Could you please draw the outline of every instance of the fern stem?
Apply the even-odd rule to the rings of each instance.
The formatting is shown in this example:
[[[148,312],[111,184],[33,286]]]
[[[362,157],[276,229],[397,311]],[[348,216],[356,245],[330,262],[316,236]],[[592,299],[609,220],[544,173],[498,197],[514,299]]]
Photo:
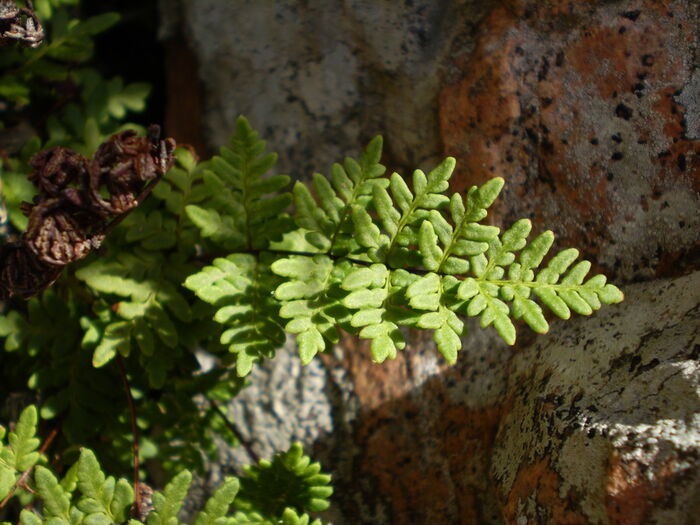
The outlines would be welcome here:
[[[117,355],[115,359],[126,395],[130,417],[132,433],[133,472],[134,502],[131,511],[133,518],[138,518],[141,514],[141,491],[139,486],[140,482],[139,437],[135,405],[131,392],[123,360],[121,355]]]
[[[254,463],[258,463],[260,461],[260,457],[254,451],[250,442],[242,435],[240,431],[233,422],[229,420],[227,416],[215,400],[211,399],[207,399],[211,407],[219,414],[227,428],[231,431],[239,442],[243,447],[250,458]]]

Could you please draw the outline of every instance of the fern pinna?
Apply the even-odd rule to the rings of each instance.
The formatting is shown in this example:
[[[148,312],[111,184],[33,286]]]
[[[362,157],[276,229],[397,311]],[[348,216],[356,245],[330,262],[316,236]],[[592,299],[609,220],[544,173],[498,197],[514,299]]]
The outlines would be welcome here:
[[[0,426],[0,509],[16,497],[24,508],[19,515],[21,523],[28,525],[103,525],[115,524],[144,525],[181,525],[180,514],[192,481],[192,474],[187,470],[180,470],[161,491],[152,492],[148,502],[135,497],[135,486],[125,479],[107,475],[91,450],[84,447],[75,462],[59,480],[55,467],[48,462],[36,434],[38,418],[36,407],[32,405],[23,410],[12,432]],[[226,477],[196,516],[195,525],[241,525],[246,524],[269,525],[323,525],[320,519],[311,520],[311,514],[327,510],[333,490],[330,484],[331,476],[321,472],[321,466],[304,454],[301,444],[294,442],[287,451],[278,454],[270,461],[261,459],[257,465],[248,465],[242,477]]]
[[[538,300],[560,318],[569,319],[571,311],[586,315],[606,304],[618,303],[623,293],[599,274],[587,279],[589,261],[576,262],[578,250],[564,249],[542,266],[554,240],[550,230],[527,242],[532,223],[524,218],[504,231],[481,223],[503,186],[503,179],[495,178],[462,194],[446,195],[456,162],[449,157],[428,173],[416,169],[409,184],[397,172],[386,178],[380,160],[383,139],[374,138],[359,159],[333,165],[329,177],[314,173],[310,186],[296,181],[291,194],[283,191],[289,178],[268,173],[274,165],[274,156],[264,154],[264,144],[243,117],[238,119],[230,146],[209,162],[203,180],[209,194],[201,205],[189,205],[186,212],[205,237],[213,240],[221,249],[235,251],[186,278],[185,286],[217,309],[214,319],[226,327],[220,339],[237,357],[238,374],[247,375],[254,361],[271,355],[283,339],[282,328],[295,335],[303,363],[339,340],[339,328],[370,340],[373,360],[380,362],[393,357],[406,345],[401,326],[433,330],[437,347],[448,362],[455,363],[465,332],[464,317],[479,317],[483,328],[492,325],[507,344],[515,343],[516,331],[512,320],[522,320],[536,332],[545,333],[549,326]],[[292,199],[295,208],[291,216],[283,213]]]

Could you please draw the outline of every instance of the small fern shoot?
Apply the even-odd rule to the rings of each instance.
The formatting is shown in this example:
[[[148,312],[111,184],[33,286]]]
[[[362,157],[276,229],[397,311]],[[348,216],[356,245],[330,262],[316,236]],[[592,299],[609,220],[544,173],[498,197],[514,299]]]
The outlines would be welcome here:
[[[123,478],[116,478],[107,474],[93,452],[86,448],[81,449],[77,462],[59,480],[52,466],[39,464],[43,456],[36,450],[40,443],[36,435],[37,408],[29,405],[21,414],[14,431],[9,433],[8,445],[3,443],[6,431],[0,426],[0,499],[3,505],[22,491],[24,507],[19,516],[22,523],[29,525],[128,525],[180,525],[179,514],[188,494],[192,479],[190,471],[182,470],[160,491],[153,491],[149,501],[140,501],[141,508],[133,508],[136,500],[133,484]],[[194,519],[195,525],[241,525],[246,524],[269,525],[323,525],[319,519],[311,521],[311,514],[327,510],[333,490],[330,486],[330,475],[321,472],[321,466],[303,453],[301,444],[295,443],[286,451],[278,454],[270,461],[261,459],[257,465],[246,466],[244,477],[226,477]]]

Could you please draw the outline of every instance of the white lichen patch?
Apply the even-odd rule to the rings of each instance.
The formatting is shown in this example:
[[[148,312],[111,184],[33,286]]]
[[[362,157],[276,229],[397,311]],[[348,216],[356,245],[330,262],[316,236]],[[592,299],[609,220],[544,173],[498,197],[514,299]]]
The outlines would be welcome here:
[[[648,480],[654,483],[658,475],[666,477],[697,470],[700,457],[700,370],[696,356],[700,341],[697,300],[700,287],[700,271],[682,278],[633,285],[625,288],[626,301],[601,313],[596,317],[579,319],[553,326],[549,337],[516,356],[509,389],[514,397],[514,404],[499,431],[492,470],[505,498],[515,482],[522,468],[546,457],[559,478],[559,497],[565,499],[570,492],[575,493],[578,509],[593,522],[606,522],[605,498],[613,455],[623,462],[635,462]],[[668,486],[670,492],[689,490],[684,482]],[[690,475],[688,483],[695,483],[698,476]]]

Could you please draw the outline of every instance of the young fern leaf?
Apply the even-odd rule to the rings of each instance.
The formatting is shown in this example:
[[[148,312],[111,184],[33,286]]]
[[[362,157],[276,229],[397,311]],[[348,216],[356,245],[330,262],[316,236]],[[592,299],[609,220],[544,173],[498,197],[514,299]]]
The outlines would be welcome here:
[[[241,175],[261,155],[263,147],[246,122],[239,119],[232,148],[213,160],[204,180],[216,195],[208,199],[228,199],[228,227],[235,231],[228,238],[220,222],[203,220],[197,207],[187,206],[188,214],[203,230],[202,235],[231,241],[225,246],[260,256],[263,250],[270,250],[269,269],[279,277],[273,296],[280,304],[278,316],[271,303],[265,308],[273,324],[264,330],[270,336],[256,353],[231,344],[239,359],[238,374],[247,374],[255,359],[270,355],[282,337],[275,324],[286,318],[285,330],[295,334],[303,364],[339,340],[338,327],[371,340],[372,359],[380,363],[406,346],[400,326],[434,330],[437,347],[449,363],[455,363],[465,330],[463,316],[480,316],[482,328],[492,325],[506,342],[513,345],[516,336],[514,320],[521,319],[537,332],[547,332],[548,324],[536,296],[559,316],[567,318],[572,310],[586,315],[603,304],[621,301],[623,295],[601,275],[582,282],[591,264],[582,261],[560,279],[579,252],[567,250],[553,259],[544,270],[537,271],[554,239],[549,231],[526,243],[532,225],[523,219],[501,234],[498,227],[480,224],[505,183],[500,177],[471,188],[466,195],[445,195],[456,161],[449,157],[427,173],[415,170],[410,187],[398,173],[382,179],[384,168],[380,163],[382,138],[373,139],[358,161],[348,159],[332,168],[330,178],[315,173],[309,186],[297,181],[293,190],[297,230],[273,230],[284,235],[253,245],[249,239],[252,202],[261,195],[249,191],[243,181],[260,177],[273,161],[260,160],[255,176]],[[236,326],[226,331],[222,342],[228,344],[248,330],[250,306],[243,307],[240,290],[262,289],[262,297],[270,288],[243,285],[249,270],[236,268],[231,255],[228,269],[209,267],[187,280],[186,286],[218,309],[217,321]],[[280,190],[281,180],[265,187],[271,191]]]
[[[582,283],[591,266],[588,261],[580,261],[560,281],[560,277],[578,257],[578,251],[574,249],[564,250],[550,260],[546,268],[539,271],[536,277],[534,271],[541,263],[553,243],[553,233],[548,231],[535,238],[531,244],[527,246],[527,240],[531,227],[530,220],[522,219],[514,224],[497,239],[491,242],[487,253],[472,257],[471,262],[473,277],[468,277],[461,282],[457,291],[458,298],[464,302],[458,308],[470,316],[480,316],[482,328],[493,324],[500,336],[509,344],[515,343],[515,328],[510,318],[523,319],[535,332],[544,333],[549,329],[540,306],[529,298],[532,292],[558,316],[565,319],[570,317],[570,308],[583,315],[588,315],[605,304],[617,303],[623,299],[622,292],[614,285],[606,284],[605,276],[597,275]],[[516,252],[521,250],[519,262],[515,262]],[[513,312],[505,301],[513,301]]]
[[[33,405],[25,409],[21,414],[14,431],[9,433],[8,440],[9,448],[3,450],[1,456],[3,465],[9,466],[19,473],[31,468],[38,462],[41,456],[37,449],[40,444],[40,440],[36,437],[37,421],[38,417],[36,409]]]
[[[441,212],[431,209],[426,219],[422,222],[419,232],[418,244],[423,258],[423,266],[428,270],[443,274],[457,275],[467,273],[470,268],[467,257],[473,257],[485,252],[489,247],[489,243],[497,238],[499,231],[497,227],[478,224],[487,214],[487,208],[495,201],[505,182],[502,178],[494,178],[480,187],[472,186],[464,200],[459,194],[453,194],[450,199],[449,210],[454,228]]]
[[[212,266],[207,266],[201,271],[188,277],[184,285],[193,291],[200,299],[218,308],[213,319],[228,328],[221,334],[221,343],[228,346],[230,352],[236,354],[237,372],[240,376],[248,375],[255,361],[273,356],[276,349],[283,344],[285,337],[279,312],[280,306],[271,295],[281,280],[270,271],[271,255],[263,253],[258,256],[246,254],[233,254],[225,258],[215,259]]]
[[[192,475],[187,471],[182,471],[171,480],[166,486],[163,492],[154,492],[152,496],[153,511],[148,516],[147,525],[178,525],[179,521],[177,517],[181,507],[186,497],[192,481]]]
[[[207,502],[203,511],[200,512],[195,522],[195,525],[217,525],[221,519],[225,517],[239,489],[239,480],[234,477],[227,477],[221,485]]]
[[[158,252],[147,251],[136,248],[130,253],[124,251],[112,258],[99,259],[77,271],[76,276],[87,284],[96,294],[106,296],[111,303],[110,297],[119,297],[114,310],[121,320],[115,320],[105,327],[102,337],[95,350],[93,361],[94,367],[101,367],[109,362],[119,353],[126,357],[130,352],[133,341],[145,357],[150,357],[164,349],[154,341],[160,341],[164,347],[172,349],[177,347],[181,338],[179,326],[192,321],[192,312],[188,301],[167,273],[168,267],[174,261]],[[149,370],[153,384],[162,384],[169,360],[162,354]]]
[[[342,282],[341,287],[350,293],[342,300],[342,304],[347,308],[355,311],[350,321],[351,326],[359,330],[360,337],[370,339],[372,358],[375,362],[382,363],[386,358],[393,359],[397,356],[397,350],[403,349],[406,344],[398,326],[400,319],[392,309],[389,301],[393,291],[391,284],[391,273],[384,264],[374,264],[369,267],[354,267],[347,275]]]
[[[124,479],[115,480],[115,478],[105,476],[93,452],[87,449],[82,449],[78,464],[78,485],[81,495],[77,505],[78,509],[84,513],[86,522],[99,525],[107,525],[126,521],[127,512],[134,499],[134,492],[132,486]]]
[[[44,519],[50,522],[62,525],[77,524],[81,523],[84,517],[84,513],[70,503],[72,503],[71,490],[66,489],[57,479],[49,469],[41,466],[37,466],[34,476],[37,494],[43,502],[43,507],[42,511]],[[39,517],[35,515],[31,520]]]
[[[372,202],[385,233],[376,225],[367,210],[367,206],[354,206],[353,211],[353,221],[359,233],[358,240],[367,251],[369,258],[375,262],[384,262],[394,268],[420,266],[421,262],[420,255],[409,248],[419,243],[417,234],[422,222],[429,216],[429,211],[443,206],[449,199],[443,193],[448,187],[448,182],[455,165],[454,159],[448,158],[427,174],[420,170],[416,170],[413,175],[413,193],[401,176],[396,173],[392,174],[387,190],[385,185],[376,185],[373,190]]]
[[[328,344],[337,343],[340,335],[335,325],[347,323],[350,314],[341,301],[347,293],[339,286],[351,266],[348,261],[335,262],[327,256],[319,255],[313,257],[295,256],[279,259],[271,265],[271,271],[287,280],[278,286],[274,294],[276,299],[281,302],[280,317],[290,319],[285,328],[288,332],[297,334],[296,339],[302,363],[308,364],[318,352],[324,351]]]
[[[8,445],[0,447],[0,500],[4,499],[13,489],[23,472],[33,467],[40,460],[41,456],[37,449],[41,441],[36,437],[37,420],[38,416],[35,406],[30,406],[22,411],[14,431],[8,434]],[[5,435],[5,429],[0,426],[0,446]]]
[[[312,463],[310,458],[304,454],[300,443],[294,443],[288,451],[276,455],[272,461],[260,460],[258,465],[245,466],[246,476],[240,480],[240,490],[235,500],[236,508],[243,511],[256,511],[269,520],[278,520],[286,513],[291,520],[293,516],[286,511],[288,507],[297,512],[311,513],[325,511],[329,506],[328,499],[334,491],[330,485],[331,476],[321,472],[321,465],[316,462]]]
[[[295,221],[298,226],[308,230],[307,239],[310,243],[321,251],[335,255],[343,255],[355,252],[358,248],[351,217],[355,207],[365,208],[371,199],[374,187],[386,187],[388,180],[381,178],[386,168],[379,163],[382,149],[382,137],[375,137],[369,144],[358,161],[347,157],[342,165],[333,164],[330,180],[317,172],[313,176],[313,186],[316,191],[318,202],[312,195],[308,187],[303,182],[297,182],[293,188],[294,202],[296,208]]]
[[[202,230],[202,236],[209,238],[226,249],[233,251],[267,248],[270,242],[278,239],[291,229],[291,220],[284,212],[291,203],[291,193],[279,191],[288,186],[290,179],[287,175],[266,175],[276,162],[277,154],[264,154],[265,144],[243,116],[236,120],[235,132],[230,140],[230,147],[221,147],[219,155],[210,160],[202,179],[209,198],[200,204],[191,204],[186,207],[187,216]]]

